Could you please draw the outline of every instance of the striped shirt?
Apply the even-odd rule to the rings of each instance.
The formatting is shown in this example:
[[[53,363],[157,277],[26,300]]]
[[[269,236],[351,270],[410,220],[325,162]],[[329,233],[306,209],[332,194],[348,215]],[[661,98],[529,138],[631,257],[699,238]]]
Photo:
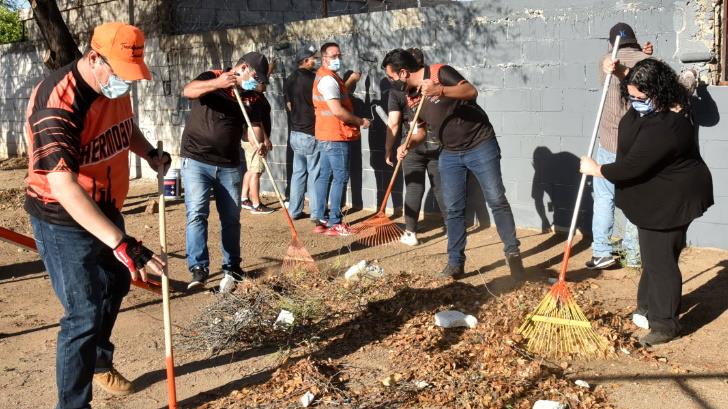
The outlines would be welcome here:
[[[129,179],[128,153],[134,128],[131,101],[128,95],[115,99],[109,99],[100,95],[84,81],[78,70],[76,61],[53,72],[32,90],[26,114],[26,128],[29,156],[25,208],[31,215],[54,224],[73,225],[77,224],[57,200],[48,184],[47,175],[53,172],[69,172],[76,175],[78,183],[105,214],[110,215],[120,210],[128,192]]]
[[[628,110],[628,105],[622,100],[620,92],[620,82],[614,77],[610,82],[599,128],[599,140],[602,147],[612,153],[616,153],[617,147],[618,126],[621,119]],[[638,62],[650,56],[637,49],[629,47],[618,49],[617,57],[622,65],[631,68]],[[611,54],[606,54],[600,61],[599,67],[600,77],[603,82],[605,75],[602,70],[602,66],[601,62],[608,58],[611,58]]]

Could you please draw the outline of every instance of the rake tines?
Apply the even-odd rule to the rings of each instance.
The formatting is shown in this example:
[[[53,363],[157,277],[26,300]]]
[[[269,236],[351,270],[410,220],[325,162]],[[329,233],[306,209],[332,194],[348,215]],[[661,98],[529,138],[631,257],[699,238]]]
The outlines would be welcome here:
[[[352,227],[352,229],[356,237],[355,241],[367,246],[376,246],[391,243],[398,240],[404,232],[399,225],[390,219],[385,213],[380,211],[369,218]]]
[[[281,270],[282,273],[297,272],[319,273],[319,270],[315,262],[307,250],[299,242],[297,238],[294,238],[291,242],[287,250],[286,256],[283,259]]]
[[[573,298],[564,281],[559,280],[551,289],[537,307],[535,311],[529,315],[517,331],[527,339],[527,349],[532,352],[555,358],[578,354],[587,357],[605,357],[611,354],[613,350],[609,342],[596,332],[589,321]]]

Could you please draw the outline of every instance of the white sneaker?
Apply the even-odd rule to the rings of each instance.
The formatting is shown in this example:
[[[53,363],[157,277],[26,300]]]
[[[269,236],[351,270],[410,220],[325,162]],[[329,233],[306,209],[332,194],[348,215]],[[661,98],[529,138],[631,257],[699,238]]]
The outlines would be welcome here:
[[[219,285],[219,292],[222,293],[230,293],[234,291],[237,285],[237,283],[233,276],[228,274],[225,274]]]
[[[635,325],[640,328],[645,329],[650,329],[649,322],[646,316],[642,315],[643,314],[634,313],[632,316],[632,320]]]
[[[419,244],[419,242],[416,236],[416,233],[408,231],[405,231],[403,235],[401,236],[400,241],[402,243],[409,246],[415,246]]]

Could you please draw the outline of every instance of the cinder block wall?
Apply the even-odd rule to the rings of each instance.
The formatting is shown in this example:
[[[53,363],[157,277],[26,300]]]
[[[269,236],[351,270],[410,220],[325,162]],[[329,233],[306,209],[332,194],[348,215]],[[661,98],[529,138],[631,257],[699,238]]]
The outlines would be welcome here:
[[[134,96],[139,125],[150,140],[164,139],[167,149],[176,154],[189,105],[179,94],[185,83],[208,68],[228,66],[244,52],[255,50],[279,57],[282,63],[274,74],[267,95],[274,110],[273,151],[269,159],[278,183],[285,187],[288,171],[287,122],[282,99],[282,82],[293,71],[292,56],[303,43],[339,42],[345,55],[344,70],[362,70],[363,76],[354,93],[358,114],[371,117],[371,104],[385,104],[388,85],[378,64],[364,61],[358,57],[375,54],[379,59],[391,48],[417,46],[424,50],[428,61],[453,65],[480,90],[478,100],[492,119],[502,151],[503,178],[519,227],[568,226],[579,180],[578,157],[585,154],[594,123],[600,90],[597,61],[607,50],[607,30],[618,21],[633,25],[641,42],[650,41],[655,45],[655,56],[666,60],[678,70],[687,65],[681,61],[708,59],[716,44],[712,28],[715,7],[711,1],[646,1],[635,3],[594,0],[578,1],[480,1],[340,16],[316,20],[306,20],[318,2],[312,1],[310,11],[302,11],[298,5],[287,10],[299,16],[269,25],[188,33],[188,18],[198,18],[184,10],[202,6],[202,2],[176,2],[177,34],[166,34],[164,17],[160,12],[167,0],[138,2],[129,17],[129,0],[105,3],[113,11],[85,13],[83,30],[76,30],[85,39],[95,23],[113,18],[136,22],[149,34],[145,53],[155,80],[138,84]],[[698,118],[701,149],[713,173],[717,204],[691,227],[689,238],[692,245],[728,248],[728,238],[724,233],[728,218],[726,205],[728,168],[723,159],[728,151],[728,125],[719,119],[728,112],[728,88],[711,86],[701,88],[695,101]],[[25,150],[22,138],[22,116],[30,89],[45,73],[39,58],[44,44],[33,42],[0,47],[2,94],[0,98],[0,155],[21,153]],[[383,161],[384,125],[378,119],[355,147],[347,201],[356,206],[375,208],[392,173]],[[489,218],[478,195],[472,195],[470,205],[473,215],[486,224]],[[579,223],[583,231],[590,231],[591,201],[587,193]],[[234,13],[244,25],[254,1],[246,1]],[[711,80],[713,66],[692,61],[704,80]],[[285,13],[276,2],[259,2],[264,12]],[[208,27],[219,27],[222,12],[206,13]],[[401,185],[390,201],[390,206],[401,206]],[[151,173],[136,161],[132,165],[145,177]],[[263,190],[272,190],[266,179]],[[208,1],[209,10],[218,2]]]

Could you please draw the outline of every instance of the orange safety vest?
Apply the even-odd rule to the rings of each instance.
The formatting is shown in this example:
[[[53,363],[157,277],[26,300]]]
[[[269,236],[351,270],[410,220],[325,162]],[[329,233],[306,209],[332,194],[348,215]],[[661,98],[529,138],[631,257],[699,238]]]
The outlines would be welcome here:
[[[316,139],[324,141],[356,141],[360,139],[360,131],[358,126],[347,124],[337,118],[328,106],[323,96],[318,89],[318,85],[321,79],[327,76],[333,77],[338,82],[341,97],[340,101],[343,108],[350,112],[353,112],[353,105],[346,87],[342,79],[334,72],[326,68],[322,67],[318,69],[313,86],[313,103],[315,111],[315,135]]]

